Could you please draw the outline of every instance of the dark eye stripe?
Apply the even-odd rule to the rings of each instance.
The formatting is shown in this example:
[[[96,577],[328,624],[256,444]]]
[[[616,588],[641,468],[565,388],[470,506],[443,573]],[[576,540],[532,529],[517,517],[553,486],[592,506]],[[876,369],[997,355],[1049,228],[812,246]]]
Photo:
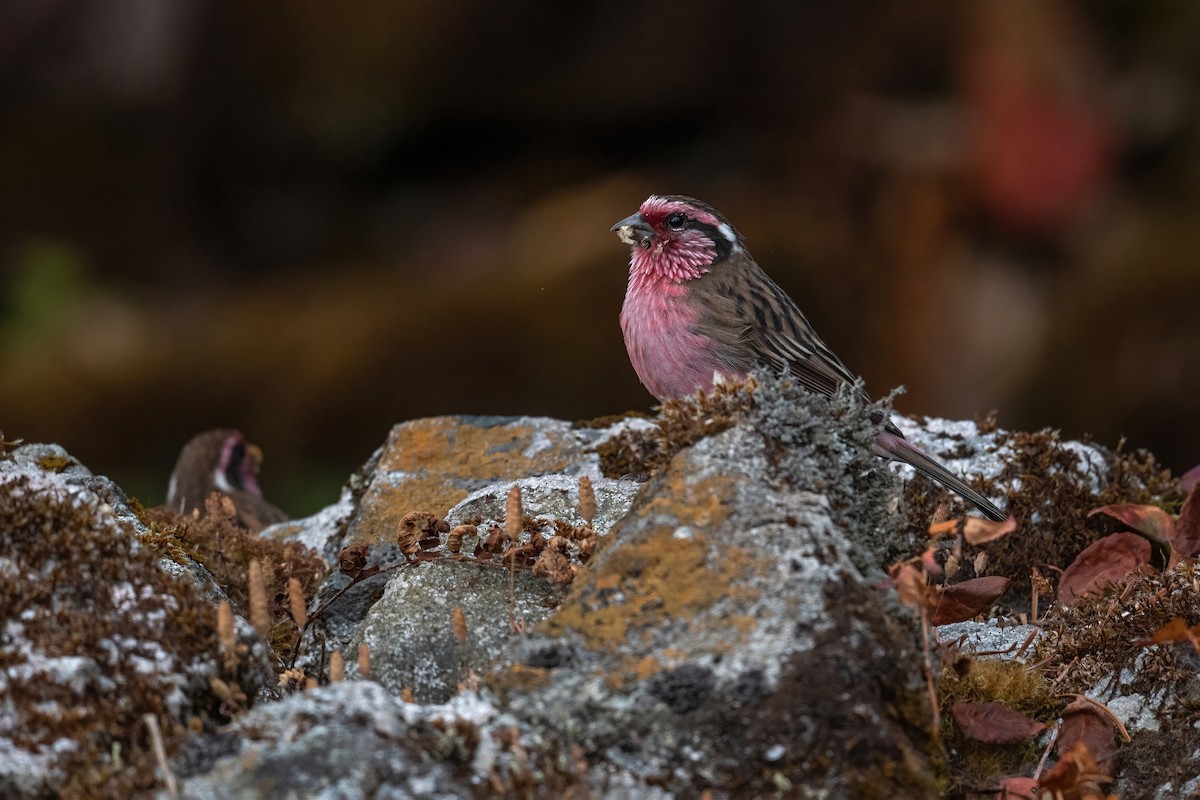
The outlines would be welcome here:
[[[733,249],[733,244],[719,231],[717,226],[692,219],[690,219],[687,228],[701,233],[711,241],[716,251],[715,261],[719,262],[729,257]]]

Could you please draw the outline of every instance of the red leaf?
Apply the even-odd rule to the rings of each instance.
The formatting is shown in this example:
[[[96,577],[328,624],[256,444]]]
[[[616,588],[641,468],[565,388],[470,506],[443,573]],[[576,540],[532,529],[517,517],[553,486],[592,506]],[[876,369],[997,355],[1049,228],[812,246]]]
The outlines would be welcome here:
[[[1190,493],[1195,486],[1200,483],[1200,464],[1185,472],[1179,481],[1181,491]]]
[[[1063,573],[1059,582],[1058,601],[1065,606],[1072,606],[1078,598],[1091,591],[1095,591],[1110,583],[1118,582],[1136,569],[1150,562],[1151,549],[1150,542],[1137,534],[1127,533],[1115,533],[1094,542],[1082,551]]]
[[[1036,800],[1037,782],[1036,778],[1019,776],[1006,778],[1001,781],[1001,790],[996,796],[996,800]]]
[[[1061,757],[1070,753],[1078,742],[1084,743],[1097,762],[1097,766],[1106,774],[1111,775],[1117,748],[1114,742],[1114,727],[1111,720],[1099,713],[1087,700],[1077,699],[1065,708],[1061,715],[1062,721],[1056,746],[1056,750]]]
[[[1176,553],[1181,556],[1187,557],[1196,555],[1200,550],[1200,483],[1196,483],[1191,488],[1178,517],[1174,524],[1174,536],[1172,544]]]
[[[1068,798],[1084,800],[1104,797],[1100,784],[1110,783],[1112,779],[1106,776],[1099,768],[1086,745],[1078,741],[1071,751],[1060,758],[1059,762],[1042,774],[1038,786],[1041,797]]]
[[[1089,517],[1099,513],[1103,513],[1116,519],[1150,539],[1163,544],[1170,544],[1174,537],[1175,520],[1161,508],[1149,505],[1127,504],[1114,504],[1093,509],[1088,515]]]
[[[998,522],[976,517],[966,517],[963,534],[966,541],[972,545],[978,545],[996,540],[1016,530],[1017,526],[1015,517],[1010,515],[1004,522]]]
[[[1029,718],[998,702],[989,702],[981,704],[963,703],[959,702],[950,706],[949,712],[966,737],[973,740],[991,744],[1012,744],[1024,741],[1045,729],[1045,725]]]
[[[931,624],[936,626],[969,620],[989,609],[994,600],[1004,593],[1009,583],[1009,579],[999,576],[989,576],[968,580],[942,587],[939,591],[931,617]]]

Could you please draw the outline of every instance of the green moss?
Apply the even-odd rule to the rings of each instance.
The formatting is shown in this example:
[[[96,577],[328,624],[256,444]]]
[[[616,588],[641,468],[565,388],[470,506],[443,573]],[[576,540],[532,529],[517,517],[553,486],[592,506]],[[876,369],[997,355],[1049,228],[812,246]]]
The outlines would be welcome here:
[[[45,455],[38,459],[37,464],[40,468],[49,472],[60,473],[70,465],[70,458],[62,455]]]

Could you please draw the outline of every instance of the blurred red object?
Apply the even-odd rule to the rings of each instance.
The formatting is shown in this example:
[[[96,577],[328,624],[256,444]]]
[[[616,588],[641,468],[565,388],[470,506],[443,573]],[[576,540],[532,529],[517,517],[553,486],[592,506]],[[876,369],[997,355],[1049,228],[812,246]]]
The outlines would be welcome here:
[[[1066,0],[983,0],[969,17],[970,33],[965,42],[962,65],[969,136],[967,165],[980,205],[1005,226],[1027,233],[1048,233],[1070,222],[1105,190],[1111,176],[1116,146],[1112,124],[1102,101],[1102,87],[1097,60],[1082,18]]]

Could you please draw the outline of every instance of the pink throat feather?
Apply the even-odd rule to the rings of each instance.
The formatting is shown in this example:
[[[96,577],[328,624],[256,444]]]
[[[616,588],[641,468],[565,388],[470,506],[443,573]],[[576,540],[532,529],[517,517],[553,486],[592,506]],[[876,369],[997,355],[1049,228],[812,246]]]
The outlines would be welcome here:
[[[636,246],[631,249],[629,287],[641,289],[680,283],[698,278],[708,272],[715,255],[715,249],[709,240],[701,235],[668,241],[655,238],[648,247]]]

